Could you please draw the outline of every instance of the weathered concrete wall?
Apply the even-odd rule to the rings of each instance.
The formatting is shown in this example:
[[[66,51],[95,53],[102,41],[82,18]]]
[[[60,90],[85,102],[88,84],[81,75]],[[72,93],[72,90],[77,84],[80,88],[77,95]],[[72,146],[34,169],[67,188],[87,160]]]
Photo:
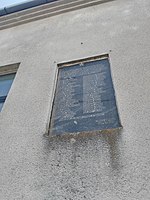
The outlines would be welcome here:
[[[149,154],[150,148],[150,87],[149,83],[150,77],[150,6],[149,0],[117,0],[112,2],[75,11],[8,29],[0,31],[0,66],[12,63],[21,62],[17,75],[2,112],[0,114],[0,199],[5,200],[79,200],[85,199],[90,200],[150,200],[150,158]],[[119,111],[122,124],[124,128],[121,134],[106,135],[102,134],[95,137],[64,141],[49,141],[43,136],[51,107],[52,96],[56,67],[56,63],[96,55],[104,53],[110,53],[112,74],[116,92]]]

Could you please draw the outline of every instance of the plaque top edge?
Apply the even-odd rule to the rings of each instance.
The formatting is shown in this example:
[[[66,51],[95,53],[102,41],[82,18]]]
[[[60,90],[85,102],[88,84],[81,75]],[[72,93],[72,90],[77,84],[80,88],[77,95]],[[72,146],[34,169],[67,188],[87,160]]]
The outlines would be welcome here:
[[[58,68],[61,68],[71,66],[76,64],[89,62],[92,61],[96,61],[105,59],[109,59],[109,54],[102,54],[104,55],[99,55],[88,57],[83,58],[81,59],[77,59],[75,60],[62,62],[57,64]]]

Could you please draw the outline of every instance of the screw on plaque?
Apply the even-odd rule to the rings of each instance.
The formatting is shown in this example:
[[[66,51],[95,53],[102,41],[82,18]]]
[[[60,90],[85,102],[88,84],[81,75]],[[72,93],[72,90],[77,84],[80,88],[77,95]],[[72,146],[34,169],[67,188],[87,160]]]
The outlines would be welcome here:
[[[80,66],[83,67],[84,65],[83,61],[82,63],[81,61]]]

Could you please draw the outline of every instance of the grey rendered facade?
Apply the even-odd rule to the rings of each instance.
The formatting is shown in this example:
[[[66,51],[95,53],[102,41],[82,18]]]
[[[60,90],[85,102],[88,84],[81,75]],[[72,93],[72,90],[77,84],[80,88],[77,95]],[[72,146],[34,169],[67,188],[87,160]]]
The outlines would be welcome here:
[[[7,65],[13,63],[20,63],[19,69],[0,116],[0,199],[3,200],[75,200],[150,200],[150,194],[150,91],[150,17],[150,4],[149,0],[115,0],[117,1],[102,2],[84,8],[62,13],[54,16],[45,18],[0,30],[0,66]],[[120,118],[123,126],[123,131],[119,134],[102,134],[92,137],[56,140],[50,141],[44,135],[47,129],[51,112],[57,67],[57,63],[79,59],[95,55],[99,55],[109,53],[110,57],[113,81],[115,88]]]

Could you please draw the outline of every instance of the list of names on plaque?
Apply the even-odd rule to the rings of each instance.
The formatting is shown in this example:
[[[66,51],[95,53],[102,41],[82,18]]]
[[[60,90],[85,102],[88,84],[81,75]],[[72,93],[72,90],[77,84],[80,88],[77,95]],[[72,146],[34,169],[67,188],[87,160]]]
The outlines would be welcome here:
[[[120,127],[119,118],[116,105],[115,95],[112,82],[109,63],[108,59],[101,60],[91,61],[80,64],[59,68],[58,80],[57,84],[56,91],[52,113],[50,128],[51,134],[57,135],[65,133],[71,133],[89,131],[93,131]]]

